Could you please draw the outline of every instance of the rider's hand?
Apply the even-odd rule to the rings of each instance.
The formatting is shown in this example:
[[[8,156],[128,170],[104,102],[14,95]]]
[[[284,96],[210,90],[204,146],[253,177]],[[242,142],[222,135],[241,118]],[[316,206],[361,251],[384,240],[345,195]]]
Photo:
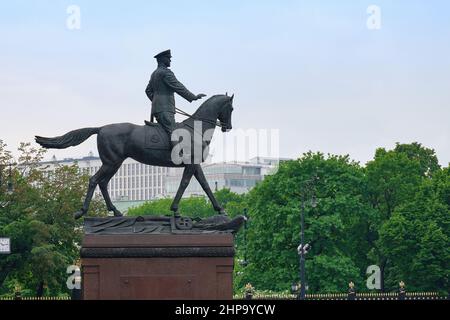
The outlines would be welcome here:
[[[204,94],[199,94],[196,96],[196,100],[203,99],[201,98],[206,97],[206,95]]]

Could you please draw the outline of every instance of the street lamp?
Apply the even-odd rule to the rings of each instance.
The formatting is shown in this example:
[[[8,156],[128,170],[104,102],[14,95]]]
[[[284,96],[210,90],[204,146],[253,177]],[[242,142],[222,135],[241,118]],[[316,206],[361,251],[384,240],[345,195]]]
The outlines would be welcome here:
[[[305,227],[304,222],[304,218],[306,202],[310,197],[311,205],[314,209],[317,205],[317,202],[314,190],[316,181],[319,179],[315,174],[311,179],[303,181],[301,188],[302,190],[301,216],[301,242],[297,250],[300,257],[300,282],[301,286],[300,289],[300,293],[298,299],[304,300],[306,297],[306,286],[305,263],[305,256],[310,247],[309,243],[305,245],[304,232]]]
[[[244,217],[244,223],[243,242],[243,246],[244,250],[243,259],[238,259],[238,263],[243,267],[245,268],[248,264],[247,255],[247,227],[248,229],[247,223],[249,218],[248,215],[248,209],[246,208],[245,207],[243,211]]]

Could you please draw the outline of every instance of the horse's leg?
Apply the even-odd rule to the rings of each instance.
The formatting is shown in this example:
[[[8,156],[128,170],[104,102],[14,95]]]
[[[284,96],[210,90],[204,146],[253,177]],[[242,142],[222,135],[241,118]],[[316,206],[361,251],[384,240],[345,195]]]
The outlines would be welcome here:
[[[178,206],[183,194],[189,183],[194,173],[195,169],[194,165],[187,165],[184,170],[182,178],[178,190],[170,208],[174,213],[175,216],[178,216]]]
[[[121,165],[120,163],[119,165],[107,166],[107,172],[104,177],[99,183],[99,187],[102,193],[104,199],[107,206],[108,211],[112,211],[115,215],[113,216],[120,217],[124,215],[114,206],[112,202],[107,188],[108,184],[111,179],[116,173],[120,167]]]
[[[215,210],[219,212],[219,214],[226,214],[226,213],[223,207],[219,204],[210,188],[202,169],[200,165],[198,164],[197,164],[193,166],[195,166],[195,170],[194,174],[196,178],[209,198]]]
[[[96,187],[100,180],[103,178],[106,171],[106,168],[103,164],[98,171],[89,179],[89,184],[88,189],[82,209],[74,214],[74,218],[76,219],[80,218],[88,212],[89,206],[93,196]]]

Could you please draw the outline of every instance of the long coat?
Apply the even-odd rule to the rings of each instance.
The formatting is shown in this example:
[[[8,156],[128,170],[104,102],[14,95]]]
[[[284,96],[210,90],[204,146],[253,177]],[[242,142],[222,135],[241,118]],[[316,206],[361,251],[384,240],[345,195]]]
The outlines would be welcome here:
[[[153,73],[146,89],[146,93],[148,97],[152,102],[152,109],[151,114],[153,115],[163,111],[175,113],[175,99],[174,94],[175,92],[190,102],[192,102],[197,97],[191,92],[180,82],[176,78],[173,72],[165,66],[159,66]]]

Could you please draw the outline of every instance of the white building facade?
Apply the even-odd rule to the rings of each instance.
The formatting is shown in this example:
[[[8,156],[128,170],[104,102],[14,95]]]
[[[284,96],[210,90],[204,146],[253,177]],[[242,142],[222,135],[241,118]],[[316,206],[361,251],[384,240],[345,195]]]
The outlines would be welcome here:
[[[108,185],[108,190],[112,201],[139,201],[150,200],[160,198],[165,196],[166,189],[165,182],[166,182],[167,168],[145,165],[138,162],[130,158],[125,160],[120,168],[110,181]],[[76,162],[81,171],[91,176],[98,171],[102,164],[100,158],[95,157],[91,153],[89,156],[78,159],[72,159],[72,158],[61,160],[54,158],[50,161],[41,163],[47,168],[45,170],[50,172],[55,170],[56,167],[62,165],[74,165]],[[98,186],[95,191],[96,196],[100,194]]]
[[[252,188],[258,183],[263,180],[265,176],[274,172],[278,165],[279,160],[275,159],[258,157],[252,159],[248,162],[229,162],[219,163],[201,164],[207,181],[210,187],[213,192],[225,188],[229,189],[233,192],[240,194],[248,192]],[[183,168],[169,168],[166,178],[166,195],[171,197],[175,196],[181,180]],[[193,177],[183,196],[183,197],[196,196],[204,196],[205,194],[197,180]]]
[[[131,202],[152,200],[165,197],[174,197],[179,187],[184,168],[169,168],[144,165],[128,157],[107,185],[112,202]],[[227,188],[236,193],[241,194],[247,192],[268,175],[274,172],[278,165],[278,159],[264,158],[252,158],[249,162],[233,162],[201,164],[208,183],[213,191]],[[67,158],[69,159],[57,160],[54,156],[51,161],[41,163],[49,173],[55,170],[56,166],[77,164],[81,172],[92,176],[98,171],[102,164],[100,158],[94,157],[91,152],[89,156],[77,159]],[[199,196],[205,196],[204,191],[194,176],[182,197]],[[95,191],[95,195],[101,195],[98,186]]]

